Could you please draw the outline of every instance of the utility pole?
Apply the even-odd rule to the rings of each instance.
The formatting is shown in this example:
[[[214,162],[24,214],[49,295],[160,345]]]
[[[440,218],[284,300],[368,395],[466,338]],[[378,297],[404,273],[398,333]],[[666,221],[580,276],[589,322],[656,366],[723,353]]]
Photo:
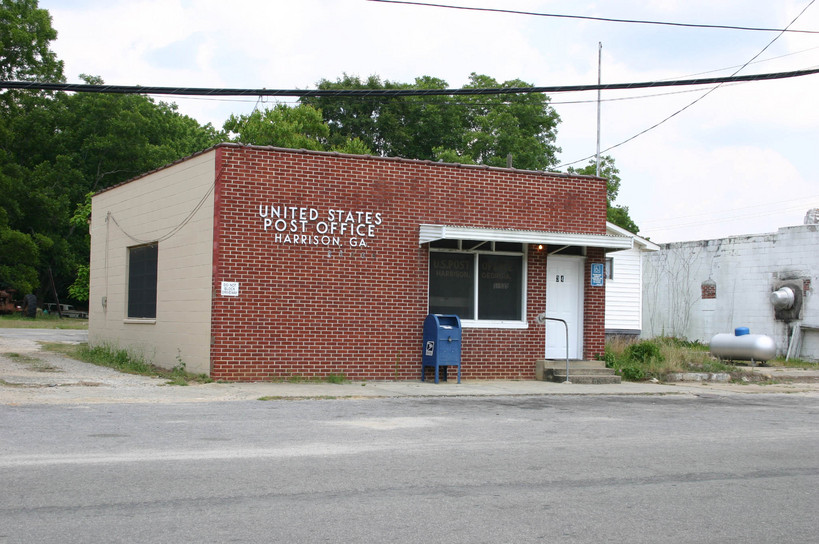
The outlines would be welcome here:
[[[598,53],[598,74],[597,119],[597,130],[596,153],[596,176],[600,177],[600,143],[601,121],[601,76],[602,52],[602,42],[599,42]]]

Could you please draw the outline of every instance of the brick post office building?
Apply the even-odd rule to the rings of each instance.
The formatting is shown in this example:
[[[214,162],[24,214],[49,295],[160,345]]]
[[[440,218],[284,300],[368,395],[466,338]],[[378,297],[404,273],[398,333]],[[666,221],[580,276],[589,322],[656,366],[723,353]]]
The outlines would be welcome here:
[[[248,381],[341,374],[351,379],[420,379],[423,322],[428,312],[459,315],[462,325],[462,378],[533,379],[537,359],[565,357],[565,334],[559,322],[547,336],[534,317],[543,312],[569,322],[569,354],[572,359],[591,358],[604,350],[605,287],[597,276],[608,250],[631,248],[632,238],[606,235],[606,182],[595,177],[229,144],[223,144],[96,194],[92,199],[89,343],[125,348],[160,366],[172,367],[184,362],[186,369],[218,379]]]

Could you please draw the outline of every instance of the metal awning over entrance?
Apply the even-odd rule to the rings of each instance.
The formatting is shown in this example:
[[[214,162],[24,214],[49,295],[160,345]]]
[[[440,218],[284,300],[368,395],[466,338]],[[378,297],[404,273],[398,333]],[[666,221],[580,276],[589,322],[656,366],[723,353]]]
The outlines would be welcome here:
[[[633,244],[633,238],[628,236],[551,232],[517,230],[511,229],[496,229],[472,227],[461,227],[445,225],[420,224],[419,245],[439,240],[475,240],[532,244],[590,247],[599,247],[611,250],[631,249]]]

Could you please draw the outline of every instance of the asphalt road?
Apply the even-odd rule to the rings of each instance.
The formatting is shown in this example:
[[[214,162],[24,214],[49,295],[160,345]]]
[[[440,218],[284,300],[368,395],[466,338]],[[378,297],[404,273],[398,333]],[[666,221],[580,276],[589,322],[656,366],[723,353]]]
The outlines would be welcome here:
[[[689,396],[577,396],[339,399],[133,404],[0,405],[0,543],[205,542],[505,543],[509,542],[762,543],[815,542],[819,529],[819,399],[814,395],[702,395]]]

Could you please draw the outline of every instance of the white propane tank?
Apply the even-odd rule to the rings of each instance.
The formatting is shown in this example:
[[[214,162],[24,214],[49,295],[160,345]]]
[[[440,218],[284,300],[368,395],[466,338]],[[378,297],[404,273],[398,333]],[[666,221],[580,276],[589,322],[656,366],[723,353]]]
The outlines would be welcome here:
[[[757,361],[764,362],[774,358],[776,354],[776,347],[773,338],[759,334],[744,334],[740,335],[721,333],[713,336],[710,342],[710,351],[713,356],[723,359]]]

